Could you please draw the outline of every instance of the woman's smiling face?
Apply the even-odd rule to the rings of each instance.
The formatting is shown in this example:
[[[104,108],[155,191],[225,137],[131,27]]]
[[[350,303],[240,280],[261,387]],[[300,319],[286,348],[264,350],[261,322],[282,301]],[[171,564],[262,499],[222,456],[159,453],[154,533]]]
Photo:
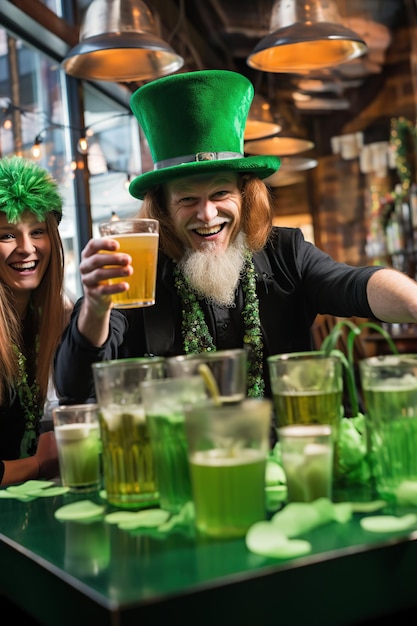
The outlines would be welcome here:
[[[25,211],[22,215],[21,221],[16,224],[9,223],[5,215],[0,212],[0,281],[10,287],[14,293],[21,292],[30,292],[38,287],[44,275],[50,261],[51,253],[51,243],[45,222],[39,222],[36,216],[29,211]]]

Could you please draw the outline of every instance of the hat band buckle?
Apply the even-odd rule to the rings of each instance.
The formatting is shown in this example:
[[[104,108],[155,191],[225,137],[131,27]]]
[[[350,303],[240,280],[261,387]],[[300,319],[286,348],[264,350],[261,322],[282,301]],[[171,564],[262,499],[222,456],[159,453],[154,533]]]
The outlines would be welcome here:
[[[154,164],[154,170],[158,170],[183,164],[193,162],[213,161],[227,159],[233,159],[244,158],[242,153],[223,151],[219,152],[201,152],[194,154],[171,158],[160,161]]]

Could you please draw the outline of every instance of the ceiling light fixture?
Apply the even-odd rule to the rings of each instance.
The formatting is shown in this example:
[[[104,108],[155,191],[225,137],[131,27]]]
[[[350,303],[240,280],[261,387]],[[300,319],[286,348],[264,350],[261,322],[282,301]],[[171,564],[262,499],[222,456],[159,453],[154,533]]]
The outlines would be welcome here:
[[[347,98],[337,97],[314,97],[310,96],[308,99],[301,98],[299,93],[296,98],[294,93],[293,95],[294,103],[296,108],[301,111],[320,113],[342,110],[346,110],[350,108],[350,103]]]
[[[330,0],[275,0],[271,13],[270,24],[270,33],[259,42],[247,59],[247,64],[254,69],[270,72],[292,73],[315,70],[337,65],[359,57],[366,53],[367,46],[364,40],[355,32],[344,26],[334,1]]]
[[[361,80],[341,80],[335,76],[331,80],[330,78],[322,79],[301,79],[297,81],[298,88],[303,92],[316,93],[332,93],[341,94],[345,89],[354,88],[361,86],[363,81]]]
[[[254,155],[264,155],[285,156],[289,156],[304,152],[313,148],[314,147],[314,143],[308,140],[294,137],[283,137],[279,136],[266,139],[262,139],[255,141],[246,142],[244,148],[246,153]]]
[[[244,140],[253,140],[275,135],[281,131],[282,127],[274,121],[269,102],[260,94],[255,94],[250,108],[245,128],[244,135]]]
[[[263,179],[264,183],[271,187],[275,187],[284,186],[298,182],[302,182],[304,179],[302,173],[314,168],[318,166],[318,161],[315,159],[304,157],[283,157],[281,160],[281,165],[278,171],[267,178]]]
[[[153,15],[143,0],[93,0],[85,12],[80,29],[79,43],[67,53],[62,63],[64,69],[67,74],[81,79],[120,82],[126,82],[152,79],[176,72],[184,65],[184,59],[176,53],[167,42],[160,38]]]

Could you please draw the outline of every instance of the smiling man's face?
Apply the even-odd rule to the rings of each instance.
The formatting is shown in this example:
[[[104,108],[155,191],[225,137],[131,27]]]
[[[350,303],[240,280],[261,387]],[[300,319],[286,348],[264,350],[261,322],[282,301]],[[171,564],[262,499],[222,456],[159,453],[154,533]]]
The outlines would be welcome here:
[[[195,175],[176,179],[166,184],[166,193],[168,210],[175,226],[176,233],[186,248],[198,250],[205,247],[208,243],[218,253],[227,249],[230,243],[234,241],[240,229],[242,199],[238,183],[238,175],[233,172],[220,172],[215,174]]]

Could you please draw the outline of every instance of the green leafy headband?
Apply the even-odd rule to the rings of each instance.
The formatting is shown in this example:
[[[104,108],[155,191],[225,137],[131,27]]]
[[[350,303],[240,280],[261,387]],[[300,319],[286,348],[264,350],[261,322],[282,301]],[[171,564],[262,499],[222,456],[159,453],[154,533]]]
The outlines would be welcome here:
[[[20,221],[24,211],[29,211],[35,214],[39,221],[44,221],[46,213],[53,211],[59,224],[62,217],[62,209],[63,201],[58,189],[58,185],[49,172],[42,168],[33,161],[17,156],[0,158],[0,209],[6,216],[9,223],[16,223]]]

